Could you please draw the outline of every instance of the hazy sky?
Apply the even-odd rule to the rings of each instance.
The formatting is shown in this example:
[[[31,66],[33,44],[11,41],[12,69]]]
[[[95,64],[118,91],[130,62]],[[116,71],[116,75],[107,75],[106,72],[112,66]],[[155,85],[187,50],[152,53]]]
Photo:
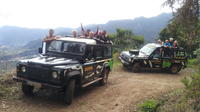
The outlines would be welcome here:
[[[163,12],[168,12],[172,11],[167,7],[163,8],[161,5],[166,0],[0,0],[0,26],[8,25],[24,27],[33,28],[45,28],[68,27],[76,27],[80,26],[80,23],[87,24],[96,24],[105,23],[111,20],[128,19],[132,19],[139,16],[150,17],[158,15]]]

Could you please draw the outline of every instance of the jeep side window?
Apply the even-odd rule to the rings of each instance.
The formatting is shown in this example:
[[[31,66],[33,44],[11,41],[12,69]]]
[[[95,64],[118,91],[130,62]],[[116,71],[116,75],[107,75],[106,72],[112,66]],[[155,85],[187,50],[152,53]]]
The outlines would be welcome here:
[[[97,59],[101,59],[103,57],[102,46],[96,46],[95,51],[96,60]]]
[[[112,55],[112,51],[110,46],[105,46],[104,49],[104,57],[111,57]]]
[[[85,49],[85,44],[79,43],[65,42],[63,45],[63,52],[68,53],[82,54],[84,53]]]
[[[160,51],[161,51],[159,47],[158,49],[156,49],[152,55],[152,58],[161,58],[161,54]]]
[[[86,58],[86,59],[91,60],[94,56],[94,46],[87,46],[85,54]]]

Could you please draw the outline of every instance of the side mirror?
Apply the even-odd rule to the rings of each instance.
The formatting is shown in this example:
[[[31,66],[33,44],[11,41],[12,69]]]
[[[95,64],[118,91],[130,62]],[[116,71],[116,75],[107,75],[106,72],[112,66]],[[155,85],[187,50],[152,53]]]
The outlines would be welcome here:
[[[42,54],[42,49],[41,46],[38,50],[39,54]]]

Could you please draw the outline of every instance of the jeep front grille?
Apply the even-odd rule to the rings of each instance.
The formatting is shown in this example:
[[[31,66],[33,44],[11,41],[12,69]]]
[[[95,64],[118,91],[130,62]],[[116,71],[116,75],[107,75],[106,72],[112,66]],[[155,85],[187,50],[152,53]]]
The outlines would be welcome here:
[[[125,55],[122,55],[122,59],[123,59],[128,62],[129,58]]]
[[[23,73],[23,77],[33,80],[44,82],[48,81],[51,77],[51,75],[50,77],[51,71],[49,69],[45,68],[41,67],[43,68],[39,67],[32,67],[28,66],[27,69],[27,71],[24,75]]]

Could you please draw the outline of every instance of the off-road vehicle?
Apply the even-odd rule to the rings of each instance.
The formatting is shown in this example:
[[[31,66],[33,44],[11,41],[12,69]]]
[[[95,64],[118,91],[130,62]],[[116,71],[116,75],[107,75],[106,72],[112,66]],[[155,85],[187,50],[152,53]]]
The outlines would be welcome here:
[[[154,70],[167,71],[173,74],[174,74],[178,73],[181,69],[186,67],[187,63],[187,59],[186,52],[182,49],[184,48],[166,48],[158,44],[154,43],[150,43],[146,45],[139,50],[137,50],[123,51],[120,55],[119,60],[120,58],[122,65],[123,63],[123,67],[127,68],[132,71],[135,72],[139,72],[143,70]]]
[[[112,45],[108,43],[99,43],[93,39],[78,38],[66,37],[61,37],[61,38],[47,42],[43,42],[42,47],[43,48],[39,48],[39,56],[35,58],[25,60],[21,60],[17,65],[17,75],[13,78],[15,81],[22,82],[22,90],[25,95],[32,95],[34,87],[45,88],[49,88],[61,90],[64,94],[63,100],[67,105],[72,103],[75,87],[80,87],[84,88],[96,82],[97,82],[101,85],[105,85],[107,82],[109,73],[111,70],[113,62],[112,57]]]

